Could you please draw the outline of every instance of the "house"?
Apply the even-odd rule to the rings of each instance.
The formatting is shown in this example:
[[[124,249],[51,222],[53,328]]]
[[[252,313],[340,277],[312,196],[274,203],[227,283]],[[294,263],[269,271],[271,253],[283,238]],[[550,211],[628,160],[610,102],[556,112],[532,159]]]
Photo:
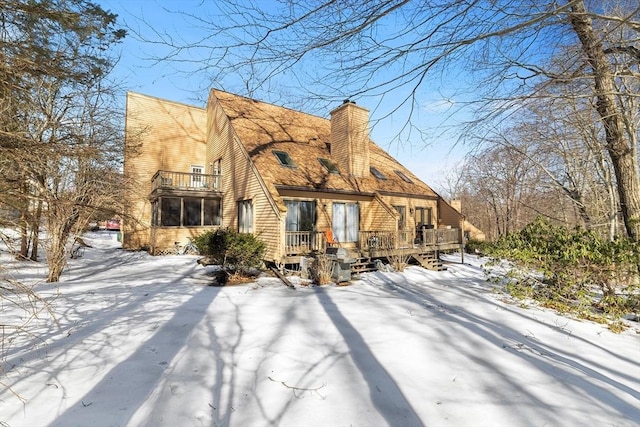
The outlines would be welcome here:
[[[170,253],[176,245],[211,228],[229,227],[241,232],[256,233],[267,245],[266,260],[278,266],[300,262],[300,256],[326,251],[328,247],[341,247],[358,260],[369,260],[401,252],[411,255],[426,266],[435,266],[438,251],[460,249],[463,244],[463,215],[369,138],[369,111],[353,102],[347,100],[332,111],[327,119],[214,89],[210,93],[205,109],[135,93],[127,95],[125,174],[130,183],[126,203],[127,209],[123,224],[123,247],[131,249],[144,248],[155,254]]]

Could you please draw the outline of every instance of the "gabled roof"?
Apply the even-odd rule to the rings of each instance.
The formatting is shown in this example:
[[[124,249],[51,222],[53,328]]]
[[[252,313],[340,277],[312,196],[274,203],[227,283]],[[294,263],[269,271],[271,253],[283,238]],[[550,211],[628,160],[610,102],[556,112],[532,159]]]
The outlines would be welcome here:
[[[305,188],[319,190],[355,193],[397,193],[423,197],[437,197],[436,193],[428,186],[371,140],[370,143],[370,164],[385,175],[386,179],[382,180],[370,175],[366,178],[354,178],[340,170],[340,174],[330,173],[317,159],[324,158],[336,162],[331,158],[329,141],[331,125],[330,120],[323,118],[214,89],[212,92],[232,124],[236,133],[268,187]],[[283,166],[272,151],[283,151],[289,154],[296,167]],[[414,182],[408,183],[395,173],[398,169]]]

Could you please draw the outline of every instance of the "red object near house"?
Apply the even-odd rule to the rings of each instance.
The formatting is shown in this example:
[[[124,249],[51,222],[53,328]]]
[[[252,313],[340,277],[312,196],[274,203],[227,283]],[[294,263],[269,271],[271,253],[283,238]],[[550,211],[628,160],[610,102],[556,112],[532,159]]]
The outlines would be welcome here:
[[[106,230],[119,231],[120,229],[120,220],[118,219],[110,219],[106,221],[106,225],[105,228]]]

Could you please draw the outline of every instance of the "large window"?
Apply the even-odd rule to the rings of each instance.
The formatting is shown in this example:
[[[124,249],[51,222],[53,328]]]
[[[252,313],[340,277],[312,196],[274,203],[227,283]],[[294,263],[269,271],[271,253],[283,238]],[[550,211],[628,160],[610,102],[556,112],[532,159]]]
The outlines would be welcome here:
[[[252,200],[243,200],[238,203],[238,231],[241,233],[253,233],[253,207]]]
[[[315,224],[315,201],[300,201],[286,200],[285,204],[287,208],[286,225],[286,231],[313,231]]]
[[[203,199],[203,225],[206,226],[221,225],[221,204],[219,199]]]
[[[332,214],[332,230],[334,238],[339,242],[357,242],[358,238],[359,224],[359,205],[356,203],[333,203]]]
[[[221,204],[219,199],[183,197],[163,197],[153,202],[152,207],[152,225],[169,227],[174,226],[184,226],[188,227],[221,225]]]
[[[432,209],[423,207],[415,207],[415,221],[417,227],[427,226],[429,228],[433,228],[432,217]]]
[[[160,220],[161,218],[160,226],[181,226],[181,198],[162,198],[160,201]]]

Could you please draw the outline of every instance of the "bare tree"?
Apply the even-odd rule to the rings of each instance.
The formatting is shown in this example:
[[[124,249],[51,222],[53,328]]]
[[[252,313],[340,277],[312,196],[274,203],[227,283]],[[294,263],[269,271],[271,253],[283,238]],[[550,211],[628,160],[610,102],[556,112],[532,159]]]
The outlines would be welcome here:
[[[48,281],[57,282],[66,264],[69,239],[83,228],[90,216],[100,209],[117,209],[119,174],[123,140],[117,119],[122,116],[114,112],[114,94],[106,77],[114,62],[108,49],[125,34],[114,27],[116,16],[85,0],[57,0],[42,2],[0,0],[0,57],[4,66],[0,69],[0,90],[4,96],[0,102],[0,183],[7,191],[0,201],[21,211],[18,227],[22,232],[21,255],[26,258],[29,247],[27,236],[31,235],[31,246],[37,241],[40,227],[45,226],[49,239],[47,243]],[[37,246],[32,246],[31,258],[37,259]]]
[[[287,91],[287,80],[307,90],[306,98],[334,102],[336,98],[359,97],[389,98],[394,100],[392,110],[407,107],[410,116],[417,110],[435,80],[447,78],[438,72],[455,70],[471,82],[466,99],[473,101],[480,120],[502,119],[518,108],[523,98],[546,95],[539,90],[545,86],[581,81],[582,97],[589,100],[603,129],[602,144],[612,164],[626,234],[636,242],[640,237],[640,173],[638,169],[636,116],[638,111],[629,107],[637,104],[640,54],[636,46],[640,29],[640,7],[635,0],[593,0],[539,1],[531,0],[411,2],[407,0],[284,1],[279,8],[260,3],[226,0],[207,7],[206,13],[185,14],[186,19],[207,35],[190,44],[160,33],[158,42],[172,48],[165,58],[198,58],[216,84],[244,85],[246,94]],[[407,128],[419,129],[421,125],[409,119]],[[558,68],[559,56],[565,66]]]
[[[482,228],[489,238],[494,239],[520,229],[546,210],[550,211],[548,191],[550,182],[537,166],[536,161],[528,154],[526,145],[517,148],[497,145],[491,145],[486,149],[469,158],[465,170],[466,189],[463,193],[463,211],[471,222]]]

